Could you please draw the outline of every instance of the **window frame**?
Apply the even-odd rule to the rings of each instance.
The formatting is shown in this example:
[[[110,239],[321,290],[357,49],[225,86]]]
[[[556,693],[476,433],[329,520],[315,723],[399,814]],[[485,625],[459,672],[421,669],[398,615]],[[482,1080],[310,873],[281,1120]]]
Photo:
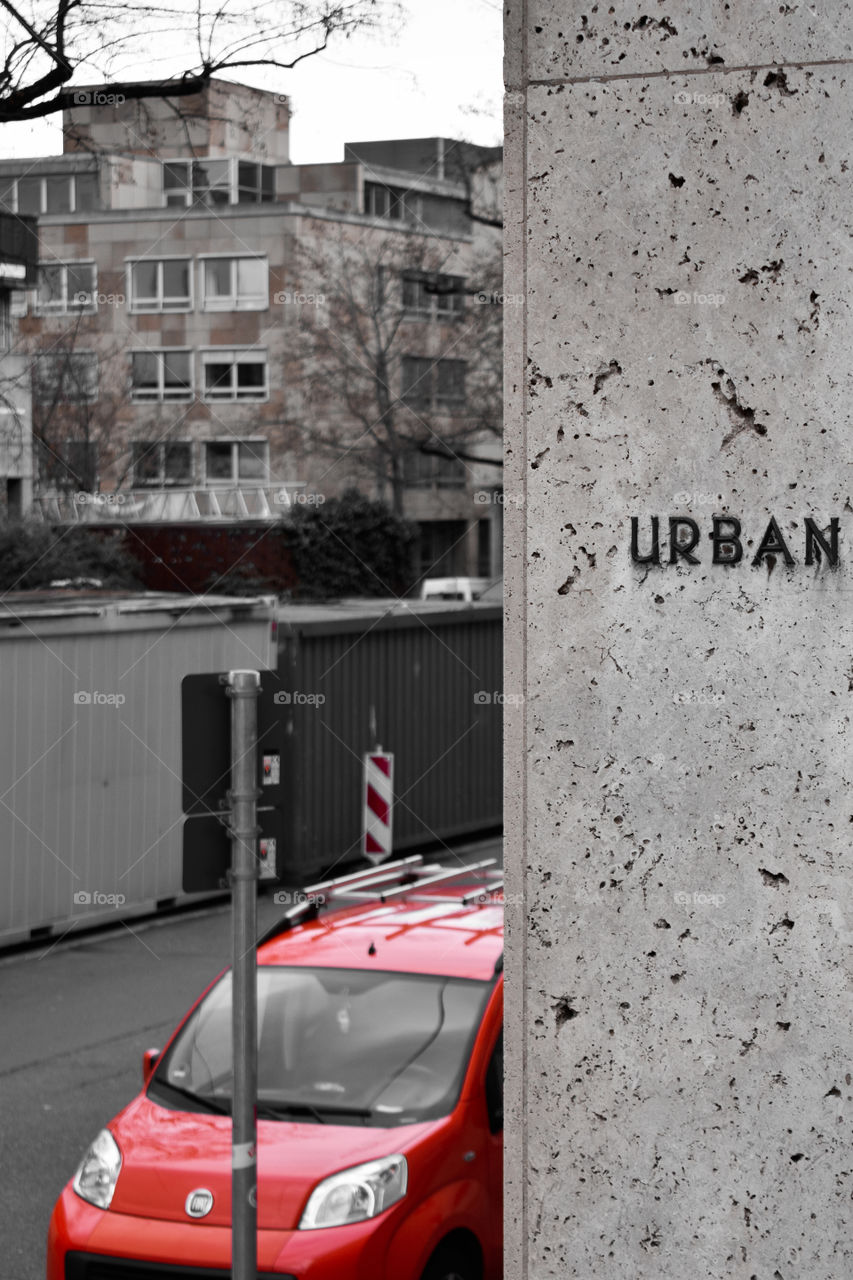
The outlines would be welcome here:
[[[67,173],[60,172],[23,174],[11,177],[7,180],[12,192],[12,199],[9,211],[15,213],[21,213],[19,197],[19,183],[23,180],[37,180],[40,184],[39,211],[35,214],[23,216],[63,216],[67,213],[90,212],[97,208],[97,202],[89,208],[81,207],[78,196],[77,181],[80,176],[93,176],[97,187],[98,172],[93,170],[88,170],[81,173],[74,171]],[[52,212],[47,209],[47,180],[64,177],[69,183],[69,209],[65,211]]]
[[[12,290],[2,289],[0,293],[0,353],[7,353],[11,350],[12,342]]]
[[[269,259],[267,254],[246,252],[247,253],[216,253],[202,254],[198,256],[198,290],[201,313],[209,313],[243,311],[269,311],[269,294],[270,282]],[[241,302],[238,283],[238,270],[237,263],[241,260],[251,260],[263,262],[265,271],[265,286],[263,294],[249,295]],[[231,290],[229,294],[217,299],[211,304],[206,291],[206,264],[212,261],[231,261]]]
[[[412,269],[401,271],[401,300],[404,313],[409,319],[451,322],[463,317],[465,310],[465,288],[468,277],[451,273],[427,271]],[[454,291],[427,293],[425,286],[432,283],[439,287],[442,282],[457,281],[459,288]],[[408,306],[406,302],[406,284],[415,284],[418,289],[418,305]],[[442,297],[458,303],[445,308],[441,306]]]
[[[188,313],[194,311],[194,275],[192,254],[165,254],[149,257],[130,257],[125,259],[126,287],[128,302],[128,309],[131,314],[171,314]],[[188,296],[185,304],[165,306],[163,289],[164,273],[163,267],[166,262],[183,262],[187,263],[188,285]],[[134,269],[139,263],[157,263],[158,295],[155,305],[139,301],[136,296],[133,275]]]
[[[41,300],[41,284],[37,287],[34,314],[44,317],[52,315],[83,314],[96,314],[98,307],[97,299],[98,291],[98,270],[96,260],[88,258],[45,262],[39,262],[38,269],[40,274],[46,268],[59,268],[62,273],[62,295],[58,305],[47,304]],[[88,266],[92,268],[92,297],[91,304],[68,305],[68,267]]]
[[[193,353],[193,348],[184,346],[168,347],[131,347],[128,352],[130,360],[129,383],[129,392],[131,403],[138,404],[158,404],[191,403],[196,397],[196,389]],[[159,362],[157,395],[140,394],[133,384],[133,356],[138,355],[151,355],[162,357],[165,353],[188,354],[189,384],[188,394],[172,395],[165,395],[165,364],[161,357]]]
[[[430,413],[443,416],[454,416],[465,412],[468,400],[466,382],[469,365],[469,361],[450,357],[442,357],[418,356],[407,353],[401,357],[401,376],[400,399],[405,406],[415,413]],[[439,394],[439,367],[443,364],[454,364],[462,367],[462,380],[463,392],[461,397],[453,398]],[[405,361],[418,361],[429,364],[429,375],[423,374],[413,383],[406,384],[404,379]],[[426,385],[426,395],[416,390],[412,395],[410,388]]]
[[[145,440],[135,439],[131,441],[131,453],[132,487],[141,489],[158,488],[179,488],[183,486],[191,487],[193,482],[194,468],[193,440],[189,437],[177,437],[160,440]],[[189,450],[189,473],[186,479],[168,480],[166,473],[166,449],[173,445],[187,446]],[[136,450],[138,446],[146,446],[148,451],[155,450],[158,458],[158,475],[156,479],[140,479],[137,474]]]
[[[199,398],[206,403],[244,404],[263,403],[269,401],[269,353],[266,347],[260,348],[254,345],[244,346],[206,346],[199,349],[200,365]],[[231,394],[209,394],[206,384],[205,370],[208,365],[219,362],[224,363],[227,355],[238,355],[242,354],[259,357],[263,359],[248,359],[241,362],[248,364],[262,364],[264,371],[264,386],[261,394],[238,395],[236,375],[232,378]],[[232,369],[236,369],[241,360],[231,360]]]
[[[44,361],[50,361],[82,359],[90,359],[94,373],[92,394],[78,399],[64,401],[69,404],[92,404],[98,401],[99,383],[99,364],[97,351],[88,348],[74,351],[55,350],[35,352],[33,359],[33,399],[37,400],[38,393],[37,388],[40,376],[37,371],[40,363]],[[38,404],[48,404],[53,396],[38,400]]]
[[[464,461],[457,457],[450,458],[445,455],[413,449],[403,455],[403,483],[405,488],[409,490],[433,492],[461,491],[467,489],[467,479],[468,471]],[[418,459],[417,467],[411,465],[412,459]],[[442,469],[442,463],[448,464]]]
[[[215,208],[217,202],[207,203],[201,188],[196,189],[192,182],[185,179],[183,187],[167,188],[165,184],[166,166],[183,165],[188,178],[192,179],[192,166],[215,162],[226,165],[228,178],[227,190],[228,196],[227,201],[219,202],[227,205],[272,203],[275,197],[275,166],[266,164],[262,161],[247,157],[206,155],[191,157],[175,157],[161,162],[161,188],[163,207],[192,208],[199,205],[209,208]],[[240,181],[240,164],[250,164],[256,167],[257,186],[251,187]],[[271,171],[268,194],[264,195],[264,170]],[[240,199],[241,192],[250,190],[257,193],[257,199]],[[203,189],[206,190],[225,190],[224,186]],[[183,193],[183,203],[174,196]],[[169,192],[173,198],[169,204]]]
[[[422,221],[421,193],[414,189],[386,183],[373,178],[366,178],[364,182],[363,200],[365,216],[411,225]],[[383,210],[378,213],[374,207],[377,203],[375,198],[378,191],[383,191]],[[400,211],[396,213],[390,212],[395,207]]]
[[[265,436],[256,437],[252,436],[242,437],[226,436],[202,440],[202,460],[203,484],[205,488],[252,486],[263,488],[269,484],[270,470],[270,456],[269,439]],[[264,445],[264,458],[265,476],[260,479],[241,479],[239,472],[239,445]],[[229,478],[219,477],[213,478],[209,476],[207,451],[209,446],[231,446],[231,473]]]

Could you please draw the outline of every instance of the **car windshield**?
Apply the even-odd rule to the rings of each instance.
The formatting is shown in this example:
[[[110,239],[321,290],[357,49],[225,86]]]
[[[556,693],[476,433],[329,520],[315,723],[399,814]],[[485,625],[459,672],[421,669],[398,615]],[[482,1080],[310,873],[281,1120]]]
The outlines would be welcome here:
[[[345,969],[263,966],[258,969],[258,1113],[260,1118],[389,1126],[418,1122],[448,1114],[455,1104],[491,985],[484,982],[443,977]],[[148,1093],[157,1102],[184,1109],[230,1112],[232,1082],[231,973],[224,975],[194,1012],[159,1064]]]

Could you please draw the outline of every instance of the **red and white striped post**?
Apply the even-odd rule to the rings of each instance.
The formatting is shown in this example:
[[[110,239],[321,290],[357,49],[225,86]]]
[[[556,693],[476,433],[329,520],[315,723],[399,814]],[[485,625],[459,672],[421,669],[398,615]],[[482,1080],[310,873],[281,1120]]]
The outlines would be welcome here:
[[[393,754],[382,751],[380,746],[375,751],[365,754],[364,761],[364,832],[363,854],[370,862],[377,864],[388,858],[392,851],[393,761]]]

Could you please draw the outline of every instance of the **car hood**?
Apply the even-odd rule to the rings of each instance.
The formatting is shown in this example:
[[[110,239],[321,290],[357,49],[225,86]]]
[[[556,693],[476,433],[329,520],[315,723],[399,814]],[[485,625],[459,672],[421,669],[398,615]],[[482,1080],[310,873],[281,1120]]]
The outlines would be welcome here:
[[[184,1206],[190,1193],[203,1187],[213,1194],[213,1208],[201,1221],[206,1225],[231,1225],[231,1126],[230,1117],[170,1110],[141,1095],[110,1126],[123,1158],[111,1208],[123,1214],[193,1223]],[[442,1122],[433,1121],[393,1128],[258,1120],[258,1228],[274,1230],[295,1229],[312,1189],[324,1178],[352,1166],[390,1154],[403,1153]]]

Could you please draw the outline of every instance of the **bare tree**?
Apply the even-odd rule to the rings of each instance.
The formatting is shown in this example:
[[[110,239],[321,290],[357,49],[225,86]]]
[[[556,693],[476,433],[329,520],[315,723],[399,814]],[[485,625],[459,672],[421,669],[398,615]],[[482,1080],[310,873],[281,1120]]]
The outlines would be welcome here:
[[[130,407],[126,353],[118,340],[105,343],[102,332],[85,329],[83,314],[75,314],[58,330],[44,324],[26,326],[12,353],[23,358],[21,371],[0,380],[0,402],[13,403],[17,384],[25,379],[31,390],[34,480],[41,492],[51,491],[91,493],[98,492],[102,471],[107,468],[118,489],[129,476],[132,458],[123,442]]]
[[[111,92],[129,101],[162,97],[177,98],[200,92],[216,75],[253,70],[285,71],[326,48],[334,36],[345,36],[388,20],[398,10],[394,0],[262,0],[250,6],[231,0],[173,0],[169,4],[123,3],[118,0],[32,0],[26,4],[0,0],[2,47],[0,55],[0,122],[23,121],[52,115],[74,105],[74,91],[69,86],[76,73],[83,73],[90,82],[108,82]],[[135,61],[151,64],[151,50],[187,50],[179,71],[146,83],[122,78]]]
[[[406,485],[443,464],[464,484],[466,464],[479,459],[474,445],[501,436],[501,316],[493,295],[500,270],[499,245],[479,263],[461,265],[449,243],[429,234],[390,233],[343,227],[331,236],[329,224],[318,222],[307,228],[295,260],[296,291],[290,294],[298,320],[285,373],[285,385],[298,387],[292,407],[301,424],[307,448],[321,451],[350,474],[357,468],[371,477],[380,496],[390,495],[393,511],[402,515]]]

